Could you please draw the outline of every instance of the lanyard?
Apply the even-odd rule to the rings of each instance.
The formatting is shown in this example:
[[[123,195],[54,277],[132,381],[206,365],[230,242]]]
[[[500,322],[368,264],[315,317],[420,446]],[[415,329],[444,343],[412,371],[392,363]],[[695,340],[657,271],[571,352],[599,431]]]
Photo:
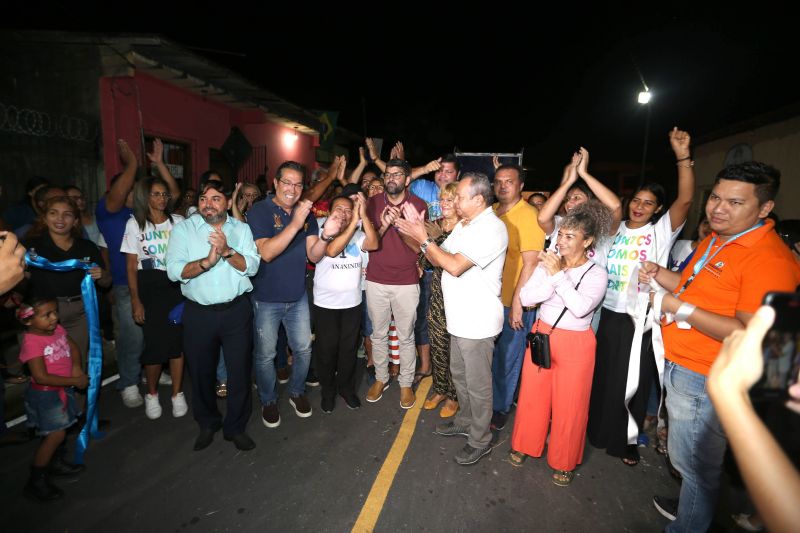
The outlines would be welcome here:
[[[763,220],[759,220],[755,225],[733,236],[723,243],[721,245],[709,258],[709,254],[718,236],[713,237],[703,255],[694,265],[692,274],[686,281],[679,291],[675,295],[678,297],[686,290],[696,277],[702,270],[706,264],[713,260],[720,251],[728,244],[734,241],[740,237],[760,227],[764,224]]]

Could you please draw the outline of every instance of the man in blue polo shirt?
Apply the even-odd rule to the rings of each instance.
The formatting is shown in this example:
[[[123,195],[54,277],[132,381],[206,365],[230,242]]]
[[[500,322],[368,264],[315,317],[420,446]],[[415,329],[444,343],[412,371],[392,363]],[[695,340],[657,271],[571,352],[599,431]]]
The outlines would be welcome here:
[[[283,323],[293,355],[293,369],[289,385],[289,401],[298,416],[302,418],[311,416],[312,410],[305,393],[305,381],[311,359],[311,338],[310,315],[305,286],[306,260],[317,262],[324,256],[327,245],[340,231],[341,221],[328,222],[320,235],[316,220],[310,211],[313,202],[301,198],[306,177],[306,168],[297,162],[287,161],[279,166],[275,180],[275,196],[256,204],[248,213],[248,220],[261,260],[260,268],[254,279],[253,304],[255,316],[255,372],[262,408],[262,422],[268,429],[280,426],[280,417],[277,402],[277,383],[274,363],[279,325]]]

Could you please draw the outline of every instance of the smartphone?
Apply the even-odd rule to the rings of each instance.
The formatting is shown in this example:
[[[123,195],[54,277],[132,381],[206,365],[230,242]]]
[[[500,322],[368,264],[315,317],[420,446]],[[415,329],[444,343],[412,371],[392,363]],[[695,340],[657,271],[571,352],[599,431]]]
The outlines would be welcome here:
[[[762,350],[764,361],[764,371],[762,377],[753,388],[753,398],[769,400],[785,400],[788,396],[788,388],[797,381],[800,370],[800,293],[778,292],[771,292],[766,294],[762,303],[774,308],[776,317],[773,325],[767,333],[763,341]]]
[[[152,270],[156,267],[154,267],[154,262],[153,258],[145,258],[147,259],[142,259],[141,262],[142,270]]]

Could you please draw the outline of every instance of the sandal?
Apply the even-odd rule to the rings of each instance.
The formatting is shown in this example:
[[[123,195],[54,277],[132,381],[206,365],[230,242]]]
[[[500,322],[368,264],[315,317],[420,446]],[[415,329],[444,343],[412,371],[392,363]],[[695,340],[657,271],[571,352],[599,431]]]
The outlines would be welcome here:
[[[414,376],[413,384],[418,385],[424,378],[429,377],[433,374],[430,370],[429,372],[425,373],[421,372],[416,372]]]
[[[216,394],[218,398],[226,398],[227,396],[227,385],[225,382],[218,384],[216,390]]]
[[[517,467],[521,467],[524,463],[528,456],[525,453],[513,450],[511,450],[509,454],[509,461],[513,466]]]
[[[572,481],[574,477],[574,471],[554,470],[552,475],[552,479],[553,483],[559,486],[568,486]]]
[[[628,445],[626,453],[620,458],[625,465],[633,467],[639,464],[640,456],[636,445]]]

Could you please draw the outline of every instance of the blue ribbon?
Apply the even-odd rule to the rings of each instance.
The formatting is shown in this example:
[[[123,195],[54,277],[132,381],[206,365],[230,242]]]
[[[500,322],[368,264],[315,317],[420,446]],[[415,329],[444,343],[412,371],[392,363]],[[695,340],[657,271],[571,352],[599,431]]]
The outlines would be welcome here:
[[[88,270],[98,265],[94,263],[85,263],[77,259],[72,259],[59,262],[52,262],[40,256],[27,253],[25,257],[27,265],[47,270],[59,272],[67,272],[80,269],[85,270],[85,275],[81,283],[81,293],[88,322],[89,336],[88,370],[89,382],[85,423],[77,439],[74,460],[78,464],[83,464],[83,456],[88,445],[90,436],[95,439],[104,438],[104,433],[98,431],[98,421],[97,400],[102,378],[102,346],[100,333],[98,305],[94,282]]]

